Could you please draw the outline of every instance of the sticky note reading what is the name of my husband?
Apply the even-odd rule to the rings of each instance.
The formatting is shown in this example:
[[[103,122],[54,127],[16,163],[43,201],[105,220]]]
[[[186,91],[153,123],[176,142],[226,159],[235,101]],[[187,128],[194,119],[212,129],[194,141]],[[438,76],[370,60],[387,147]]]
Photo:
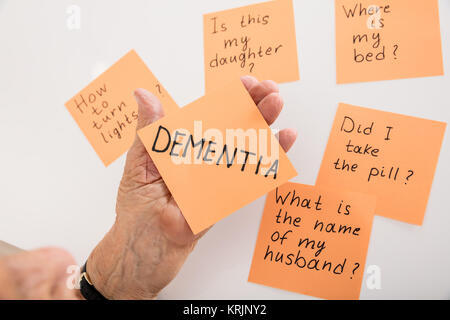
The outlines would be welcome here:
[[[348,105],[340,103],[334,122],[317,180],[316,185],[361,192],[377,195],[377,203],[376,214],[412,224],[422,225],[446,127],[446,123],[428,120],[366,108]]]
[[[204,15],[204,42],[205,76],[206,93],[212,92],[219,86],[243,75],[251,75],[261,80],[273,80],[279,83],[299,80],[299,72],[293,6],[292,0],[285,0],[281,1],[271,1],[248,6]]]
[[[136,128],[138,116],[138,107],[133,94],[136,89],[143,88],[155,94],[160,100],[166,114],[170,114],[179,108],[134,50],[132,50],[65,104],[67,108],[90,143],[104,164],[108,166],[130,148],[136,136]]]
[[[184,107],[177,112],[162,119],[139,131],[138,134],[141,139],[192,230],[196,234],[202,231],[237,210],[298,175],[245,88],[239,79],[213,93],[209,94]]]
[[[443,75],[443,63],[440,30],[438,0],[335,0],[336,28],[337,83],[345,83],[386,80]]]
[[[268,194],[258,236],[248,281],[268,286],[327,299],[358,299],[364,272],[365,263],[372,226],[376,200],[374,196],[345,192],[336,192],[339,188],[333,190],[291,183],[287,183]]]

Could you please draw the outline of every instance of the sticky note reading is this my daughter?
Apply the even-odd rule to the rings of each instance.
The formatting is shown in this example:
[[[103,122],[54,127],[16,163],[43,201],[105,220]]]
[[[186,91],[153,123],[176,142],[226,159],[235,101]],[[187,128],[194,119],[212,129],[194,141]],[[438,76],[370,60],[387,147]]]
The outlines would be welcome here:
[[[213,92],[220,86],[244,75],[251,75],[261,80],[273,80],[279,83],[299,80],[299,73],[293,4],[292,0],[270,1],[252,5],[204,15],[204,37],[205,77],[206,93]]]

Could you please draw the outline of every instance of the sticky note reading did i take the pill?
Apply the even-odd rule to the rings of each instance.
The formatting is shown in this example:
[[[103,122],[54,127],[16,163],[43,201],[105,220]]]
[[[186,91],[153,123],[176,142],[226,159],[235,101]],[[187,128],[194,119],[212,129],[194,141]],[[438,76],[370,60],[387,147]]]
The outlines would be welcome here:
[[[340,104],[338,108],[316,183],[315,185],[361,192],[377,196],[376,214],[389,218],[417,225],[422,225],[446,127],[446,123],[344,104]]]
[[[133,95],[134,91],[139,88],[145,89],[156,95],[160,100],[167,115],[179,109],[177,105],[134,50],[132,50],[72,98],[65,105],[70,113],[104,164],[108,166],[130,148],[136,136],[136,128],[138,116],[138,107]]]
[[[197,234],[237,210],[298,175],[252,99],[240,80],[236,80],[225,86],[221,86],[219,90],[205,96],[139,131],[138,134],[193,232]]]

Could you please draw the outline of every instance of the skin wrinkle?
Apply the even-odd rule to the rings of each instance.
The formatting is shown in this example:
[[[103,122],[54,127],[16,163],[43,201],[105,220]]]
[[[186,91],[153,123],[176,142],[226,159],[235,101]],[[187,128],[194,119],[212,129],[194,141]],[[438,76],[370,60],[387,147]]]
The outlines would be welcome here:
[[[139,257],[139,241],[134,241],[131,245],[131,251],[135,256],[137,258],[136,265],[134,269],[135,272],[133,276],[137,275],[141,272],[143,272],[143,277],[148,276],[150,277],[161,263],[162,258],[166,250],[166,246],[164,242],[161,235],[154,235],[155,231],[153,226],[147,224],[141,229],[143,229],[138,236],[148,236],[149,233],[151,237],[150,243],[146,256],[150,258],[150,259],[144,261],[151,262],[147,265],[144,265],[144,270],[140,270],[142,265],[142,261],[143,259]]]
[[[129,276],[133,279],[138,279],[139,277],[152,277],[155,271],[160,264],[166,247],[164,243],[161,239],[161,236],[151,237],[151,242],[143,259],[139,254],[139,239],[146,236],[153,233],[154,235],[154,226],[146,222],[145,224],[140,226],[137,233],[130,239],[130,243],[127,246],[129,250],[128,254],[133,266],[132,272]],[[144,292],[145,288],[139,288],[139,291]],[[122,274],[123,278],[128,275]],[[139,281],[137,284],[140,287]]]
[[[151,263],[148,264],[149,260],[141,257],[139,254],[139,248],[137,248],[142,241],[139,240],[148,235],[146,234],[154,234],[155,226],[152,224],[153,220],[140,225],[136,228],[136,232],[132,234],[123,251],[122,252],[121,256],[124,257],[125,264],[135,266],[130,274],[127,274],[124,267],[118,266],[113,269],[113,273],[109,277],[104,279],[110,285],[108,289],[115,291],[121,289],[115,285],[122,280],[130,278],[134,279],[138,276],[151,277],[159,265],[166,250],[166,246],[161,235],[156,237],[153,236],[150,245],[146,250],[149,254]],[[146,263],[142,263],[144,259]],[[158,253],[155,255],[155,251]],[[157,217],[152,218],[156,219]]]
[[[154,164],[150,162],[148,155],[145,154],[136,159],[136,163],[135,167],[130,169],[126,169],[124,173],[124,179],[126,175],[134,179],[131,179],[141,184],[148,184],[154,182],[150,179],[153,175],[155,182],[160,176],[159,172]],[[145,177],[144,181],[140,181],[140,176]],[[143,152],[146,152],[144,148]]]
[[[139,181],[139,176],[140,176],[144,173],[139,171],[134,174],[133,175],[129,174],[124,175],[124,176],[121,183],[119,187],[119,191],[121,189],[128,192],[129,191],[139,190],[140,188],[153,186],[151,185],[155,184],[161,184],[165,185],[162,178],[160,177],[156,179],[149,184],[147,182],[143,182]]]
[[[127,194],[131,193],[135,196],[142,196],[144,201],[148,205],[153,203],[153,201],[160,200],[165,197],[167,198],[170,192],[166,189],[159,188],[154,185],[151,185],[130,190],[128,187],[121,184],[119,188],[119,197],[126,197]],[[151,198],[149,197],[147,193],[149,192],[153,192],[154,190],[154,194],[152,194]]]
[[[165,185],[162,179],[160,179],[154,183],[150,185],[144,186],[136,190],[137,194],[144,195],[148,198],[158,198],[159,200],[163,200],[160,198],[165,198],[166,201],[163,203],[167,203],[171,195],[169,191]],[[147,194],[146,193],[150,192],[154,193],[151,196]]]
[[[113,298],[113,294],[108,294],[108,292],[115,292],[114,288],[121,286],[115,284],[116,280],[120,284],[121,279],[120,275],[117,277],[118,270],[120,263],[123,259],[124,255],[124,251],[122,249],[117,255],[117,259],[113,259],[113,262],[107,266],[111,268],[109,272],[104,272],[107,270],[100,270],[101,266],[100,266],[95,263],[88,263],[88,267],[92,270],[88,270],[88,274],[92,277],[94,276],[98,277],[98,283],[101,283],[105,285],[104,290],[97,285],[96,287],[106,298],[111,299]],[[99,248],[95,248],[92,254],[99,254],[98,261],[106,261],[111,262],[109,257],[105,256],[109,253],[97,249]],[[116,226],[120,226],[122,224],[115,224],[111,230],[107,234],[104,240],[108,241],[107,236],[112,234],[112,239],[115,239],[114,233],[118,233]],[[118,215],[116,219],[120,218]],[[116,250],[118,248],[113,246]]]
[[[148,178],[148,157],[146,157],[146,169],[145,174],[146,172],[146,177],[145,181],[146,181],[150,180]]]
[[[146,175],[144,176],[146,177],[144,182],[142,183],[152,183],[151,177],[153,177],[156,179],[160,178],[160,176],[159,172],[153,162],[150,161],[149,157],[145,154],[139,158],[136,162],[136,168],[135,168],[139,175],[143,173],[141,170],[144,170]],[[144,152],[146,152],[145,149]]]

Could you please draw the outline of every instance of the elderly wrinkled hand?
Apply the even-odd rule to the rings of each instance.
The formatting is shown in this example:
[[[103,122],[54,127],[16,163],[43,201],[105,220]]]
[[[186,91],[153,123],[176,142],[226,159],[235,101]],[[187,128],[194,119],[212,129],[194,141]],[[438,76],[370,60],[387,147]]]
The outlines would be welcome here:
[[[153,299],[177,274],[199,239],[204,235],[206,231],[197,235],[193,234],[152,160],[138,137],[128,153],[122,181],[119,188],[116,208],[117,218],[112,228],[91,254],[87,264],[87,273],[96,289],[108,299]],[[283,101],[279,94],[277,85],[271,81],[259,81],[247,75],[242,81],[262,114],[269,125],[277,119],[283,107]],[[138,130],[163,117],[163,109],[158,99],[144,89],[139,89],[134,93],[139,106]],[[278,137],[281,145],[287,152],[294,143],[297,135],[294,129],[284,129],[279,132]]]

